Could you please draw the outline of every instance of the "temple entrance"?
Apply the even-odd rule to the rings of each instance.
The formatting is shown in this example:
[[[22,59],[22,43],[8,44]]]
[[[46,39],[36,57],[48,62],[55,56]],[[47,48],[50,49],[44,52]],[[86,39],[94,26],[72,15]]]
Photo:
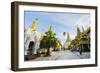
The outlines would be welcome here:
[[[30,41],[28,48],[28,53],[26,54],[31,55],[32,55],[34,50],[34,45],[35,47],[34,42],[35,41]]]
[[[27,52],[27,55],[25,55],[25,60],[29,60],[34,59],[38,56],[35,54],[34,53],[35,48],[34,50],[35,45],[34,41],[30,41],[29,44]]]

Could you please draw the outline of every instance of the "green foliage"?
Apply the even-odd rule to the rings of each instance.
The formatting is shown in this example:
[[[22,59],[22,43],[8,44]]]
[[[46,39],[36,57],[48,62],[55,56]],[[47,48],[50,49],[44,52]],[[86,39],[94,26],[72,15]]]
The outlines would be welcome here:
[[[56,37],[54,36],[57,34],[53,33],[51,25],[48,31],[49,32],[45,32],[45,36],[43,36],[42,40],[40,42],[40,48],[42,49],[43,48],[48,50],[47,53],[48,55],[52,54],[50,52],[51,49],[49,48],[56,48],[58,46],[58,42]]]
[[[75,37],[76,38],[72,40],[70,46],[72,48],[76,48],[83,49],[84,51],[87,49],[91,50],[90,49],[90,45],[89,47],[90,43],[90,28],[88,28],[88,29],[83,31],[82,33],[78,27],[77,29],[77,36]],[[86,44],[85,45],[85,46],[82,45]],[[86,47],[87,45],[88,47],[89,48]],[[84,49],[85,49],[85,50],[84,50]]]

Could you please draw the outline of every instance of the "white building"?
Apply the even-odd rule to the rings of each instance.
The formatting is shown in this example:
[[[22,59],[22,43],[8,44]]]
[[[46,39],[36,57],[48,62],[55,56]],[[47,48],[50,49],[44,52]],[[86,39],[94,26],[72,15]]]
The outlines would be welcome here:
[[[67,31],[67,38],[64,44],[64,48],[68,49],[69,46],[71,42],[71,39],[69,33]]]
[[[31,26],[26,30],[25,31],[24,35],[25,35],[24,41],[25,55],[27,55],[28,51],[26,51],[30,48],[29,47],[30,42],[34,42],[34,47],[32,48],[33,50],[33,54],[36,54],[37,52],[38,47],[39,49],[41,35],[43,35],[41,33],[37,32],[37,17],[33,22]]]

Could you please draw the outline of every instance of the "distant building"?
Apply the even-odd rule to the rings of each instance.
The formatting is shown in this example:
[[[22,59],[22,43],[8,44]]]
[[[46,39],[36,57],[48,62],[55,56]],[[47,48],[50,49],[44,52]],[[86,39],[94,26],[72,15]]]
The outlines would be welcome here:
[[[69,33],[67,31],[67,38],[64,44],[64,48],[68,49],[71,42],[71,39]]]
[[[90,51],[90,26],[89,28],[82,32],[81,35],[80,41],[80,45],[83,51]]]

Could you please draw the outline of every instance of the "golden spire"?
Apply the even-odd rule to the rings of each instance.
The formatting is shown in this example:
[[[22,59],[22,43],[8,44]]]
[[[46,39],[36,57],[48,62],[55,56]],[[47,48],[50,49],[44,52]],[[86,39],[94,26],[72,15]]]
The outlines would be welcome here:
[[[32,24],[30,28],[31,28],[31,31],[36,31],[37,29],[37,24],[38,18],[35,18],[35,19]]]

